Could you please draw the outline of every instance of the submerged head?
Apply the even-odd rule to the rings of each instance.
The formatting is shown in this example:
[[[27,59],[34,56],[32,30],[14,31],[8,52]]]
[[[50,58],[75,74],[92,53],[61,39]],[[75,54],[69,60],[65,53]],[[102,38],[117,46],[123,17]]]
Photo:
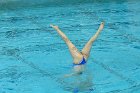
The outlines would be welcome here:
[[[85,69],[85,65],[78,65],[74,66],[74,72],[78,74],[82,74],[82,73]]]

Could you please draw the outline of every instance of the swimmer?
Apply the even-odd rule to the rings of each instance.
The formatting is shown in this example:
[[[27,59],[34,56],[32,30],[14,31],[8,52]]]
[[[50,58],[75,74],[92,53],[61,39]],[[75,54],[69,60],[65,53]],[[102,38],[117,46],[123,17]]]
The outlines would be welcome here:
[[[74,75],[78,75],[82,74],[83,70],[84,72],[85,64],[86,64],[89,57],[91,48],[93,43],[97,38],[104,27],[104,22],[101,22],[101,23],[97,31],[90,39],[86,44],[82,50],[83,51],[79,51],[75,46],[68,38],[59,28],[60,27],[51,24],[50,26],[55,29],[65,42],[66,43],[73,58],[73,66],[74,72],[70,74],[65,75],[65,77],[69,77]]]

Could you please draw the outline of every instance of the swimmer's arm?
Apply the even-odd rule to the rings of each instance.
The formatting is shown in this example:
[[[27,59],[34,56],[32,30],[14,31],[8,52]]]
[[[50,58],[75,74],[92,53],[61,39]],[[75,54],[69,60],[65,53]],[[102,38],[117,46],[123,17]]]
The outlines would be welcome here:
[[[65,74],[64,77],[70,77],[78,74],[76,73],[71,73],[69,74]]]

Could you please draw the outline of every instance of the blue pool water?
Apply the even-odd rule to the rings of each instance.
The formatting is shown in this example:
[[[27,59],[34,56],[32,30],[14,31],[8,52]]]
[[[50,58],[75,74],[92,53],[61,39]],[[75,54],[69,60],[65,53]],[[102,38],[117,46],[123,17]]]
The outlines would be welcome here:
[[[28,0],[1,0],[0,3],[0,93],[74,93],[74,91],[80,93],[140,93],[140,27],[140,0],[115,0],[117,1],[109,0],[76,0],[78,1],[70,0],[59,0],[61,1],[53,0],[48,1],[42,0],[38,1]],[[105,26],[97,41],[93,45],[89,59],[87,65],[87,72],[79,77],[63,78],[63,75],[71,72],[72,66],[72,59],[68,49],[66,45],[56,32],[48,25],[52,24],[50,23],[58,25],[69,38],[75,45],[80,51],[89,39],[96,31],[101,21],[105,21]]]

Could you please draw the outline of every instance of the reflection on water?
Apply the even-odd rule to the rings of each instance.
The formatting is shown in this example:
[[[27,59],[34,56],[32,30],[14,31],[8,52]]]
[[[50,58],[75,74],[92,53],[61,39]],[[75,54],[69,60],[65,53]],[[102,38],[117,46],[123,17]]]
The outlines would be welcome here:
[[[82,74],[69,77],[65,77],[60,80],[64,82],[61,84],[61,85],[64,90],[74,92],[74,93],[88,91],[86,92],[93,91],[94,91],[93,76],[93,75],[90,70],[91,69],[86,69]]]

